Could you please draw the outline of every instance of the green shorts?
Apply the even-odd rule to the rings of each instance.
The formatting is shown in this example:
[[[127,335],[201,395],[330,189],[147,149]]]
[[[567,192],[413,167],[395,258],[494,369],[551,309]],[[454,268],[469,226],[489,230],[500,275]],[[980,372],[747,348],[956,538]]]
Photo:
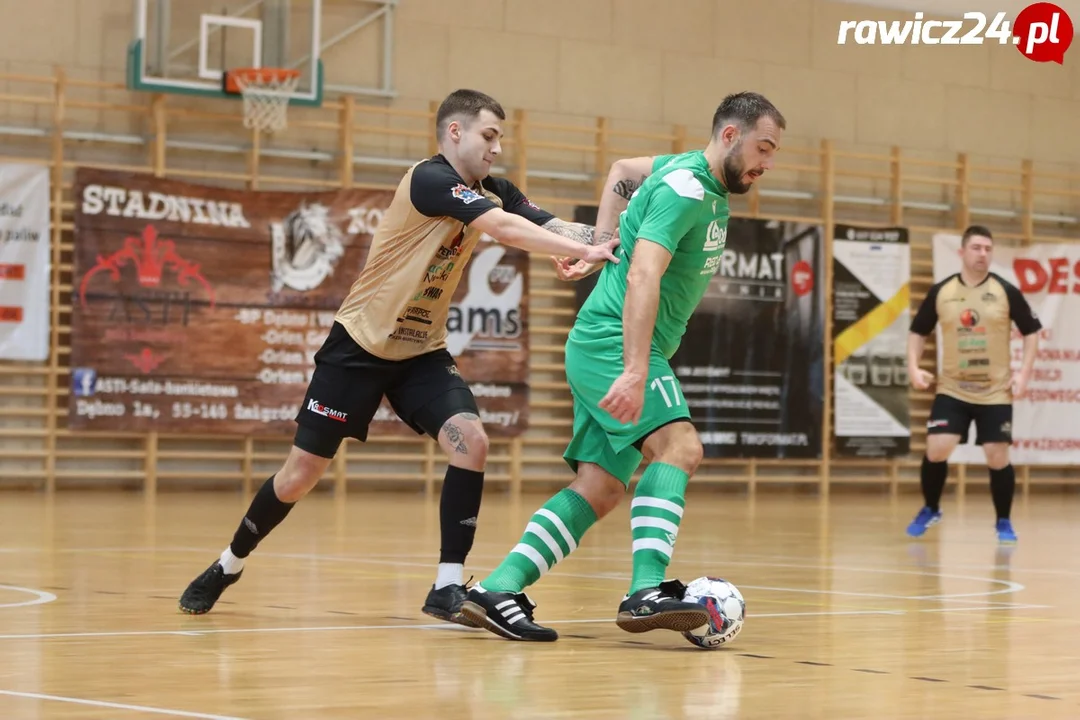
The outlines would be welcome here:
[[[624,369],[622,343],[609,340],[569,340],[566,345],[565,364],[568,381],[573,397],[573,437],[563,456],[570,467],[576,471],[579,462],[595,463],[627,485],[641,462],[640,444],[652,433],[663,426],[678,421],[690,421],[690,415],[681,386],[667,359],[657,351],[652,351],[641,417],[636,424],[621,424],[598,405]]]

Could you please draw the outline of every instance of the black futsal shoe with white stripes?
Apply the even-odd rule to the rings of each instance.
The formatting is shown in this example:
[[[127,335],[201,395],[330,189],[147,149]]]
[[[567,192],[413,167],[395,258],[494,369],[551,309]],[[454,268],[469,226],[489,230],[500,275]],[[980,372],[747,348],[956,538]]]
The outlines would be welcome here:
[[[487,591],[478,584],[470,588],[466,601],[462,604],[461,613],[482,627],[509,640],[551,642],[557,640],[559,636],[555,630],[543,627],[533,622],[533,612],[537,606],[525,593],[497,592]]]
[[[683,601],[687,587],[679,580],[666,580],[656,587],[644,588],[625,598],[619,606],[616,620],[618,627],[627,632],[639,633],[657,629],[666,629],[681,632],[692,630],[707,624],[709,620],[708,610],[702,605]]]

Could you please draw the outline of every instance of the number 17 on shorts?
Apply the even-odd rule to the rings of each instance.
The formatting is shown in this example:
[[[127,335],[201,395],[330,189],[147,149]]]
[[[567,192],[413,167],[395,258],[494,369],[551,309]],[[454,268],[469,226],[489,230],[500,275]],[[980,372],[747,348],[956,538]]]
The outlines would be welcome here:
[[[674,375],[665,375],[653,378],[649,385],[649,390],[659,394],[667,408],[684,407],[685,403],[681,387]]]

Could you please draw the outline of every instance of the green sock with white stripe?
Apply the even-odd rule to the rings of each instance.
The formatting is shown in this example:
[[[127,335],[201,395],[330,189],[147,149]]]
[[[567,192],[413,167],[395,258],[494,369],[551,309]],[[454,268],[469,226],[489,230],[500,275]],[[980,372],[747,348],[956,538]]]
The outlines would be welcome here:
[[[666,569],[670,561],[685,506],[684,496],[689,477],[685,472],[674,466],[663,463],[651,463],[637,485],[631,508],[631,519],[633,558],[633,573],[628,596],[644,588],[656,587],[664,580]]]
[[[520,593],[573,551],[585,533],[597,520],[596,513],[583,497],[568,488],[559,492],[532,516],[520,541],[497,568],[486,578],[479,583],[486,591]]]

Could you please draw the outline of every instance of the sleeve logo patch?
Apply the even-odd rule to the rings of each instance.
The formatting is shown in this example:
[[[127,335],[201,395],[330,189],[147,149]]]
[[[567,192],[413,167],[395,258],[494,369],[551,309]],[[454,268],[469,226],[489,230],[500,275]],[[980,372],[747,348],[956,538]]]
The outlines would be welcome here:
[[[480,199],[483,197],[463,184],[459,183],[452,190],[452,195],[467,205]]]

